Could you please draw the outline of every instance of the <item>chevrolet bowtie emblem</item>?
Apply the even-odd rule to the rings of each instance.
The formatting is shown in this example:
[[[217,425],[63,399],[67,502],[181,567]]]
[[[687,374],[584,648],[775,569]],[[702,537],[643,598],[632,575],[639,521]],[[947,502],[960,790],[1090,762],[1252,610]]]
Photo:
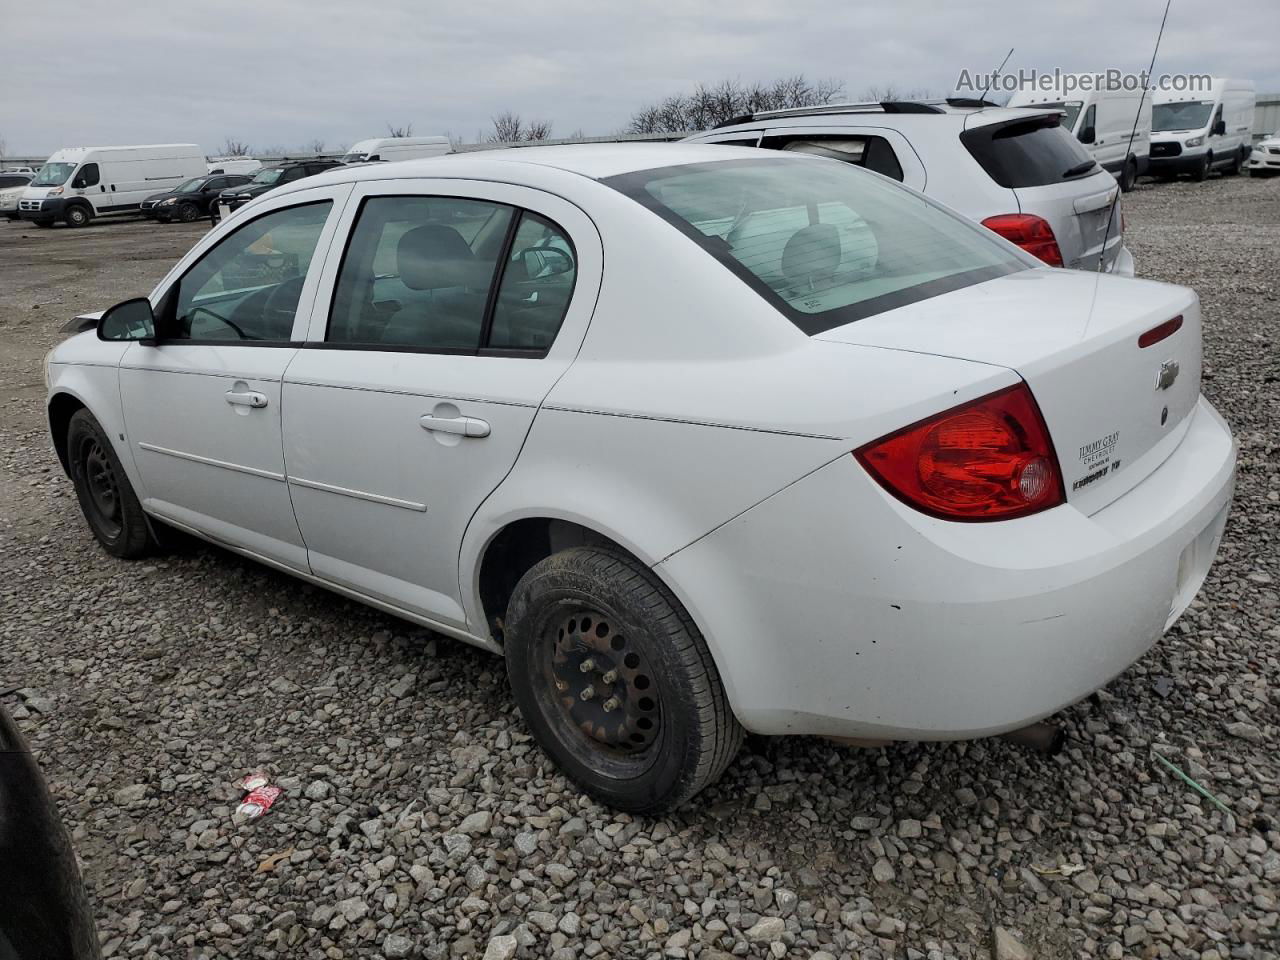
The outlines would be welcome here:
[[[1159,390],[1166,390],[1170,388],[1176,380],[1179,373],[1180,367],[1177,361],[1173,360],[1165,360],[1160,366],[1156,380],[1156,388]]]

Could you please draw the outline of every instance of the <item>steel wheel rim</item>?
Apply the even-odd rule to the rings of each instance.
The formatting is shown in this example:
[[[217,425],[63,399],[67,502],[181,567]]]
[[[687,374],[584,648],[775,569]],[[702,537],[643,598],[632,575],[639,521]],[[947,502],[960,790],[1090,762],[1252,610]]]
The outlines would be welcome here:
[[[98,441],[91,439],[82,448],[82,470],[88,495],[86,499],[101,530],[109,537],[116,537],[122,529],[119,485],[110,459]]]
[[[577,732],[580,742],[595,752],[631,761],[650,751],[661,739],[663,714],[660,693],[648,660],[640,649],[608,616],[592,608],[577,607],[549,621],[544,635],[542,669],[555,704],[552,709],[562,725]]]

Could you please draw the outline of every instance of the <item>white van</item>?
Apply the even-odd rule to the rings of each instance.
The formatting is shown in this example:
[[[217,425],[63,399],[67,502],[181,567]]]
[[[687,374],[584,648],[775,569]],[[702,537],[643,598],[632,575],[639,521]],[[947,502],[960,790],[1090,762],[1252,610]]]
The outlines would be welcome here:
[[[346,164],[372,162],[385,162],[423,158],[447,154],[453,151],[448,137],[434,136],[429,137],[374,138],[360,141],[354,144],[342,158],[342,162]]]
[[[186,180],[208,174],[205,158],[200,147],[194,144],[166,144],[130,146],[65,148],[54,153],[43,166],[19,200],[18,213],[21,219],[33,221],[38,225],[49,226],[61,218],[68,226],[79,227],[104,214],[138,213],[141,201],[153,194],[174,188]]]
[[[1252,132],[1256,97],[1252,81],[1211,78],[1208,90],[1180,91],[1156,90],[1154,98],[1150,173],[1163,178],[1170,178],[1181,173],[1190,173],[1196,181],[1203,181],[1213,167],[1226,173],[1238,174],[1252,149]]]
[[[254,174],[263,167],[262,162],[252,157],[239,156],[210,158],[207,163],[207,169],[209,174]]]
[[[1152,126],[1152,98],[1150,92],[1144,97],[1141,89],[1125,89],[1118,84],[1108,88],[1098,89],[1079,80],[1086,75],[1063,75],[1062,80],[1051,90],[1028,86],[1013,92],[1007,105],[1011,107],[1060,107],[1063,111],[1062,126],[1069,130],[1101,166],[1116,177],[1123,191],[1129,192],[1138,176],[1147,172]]]

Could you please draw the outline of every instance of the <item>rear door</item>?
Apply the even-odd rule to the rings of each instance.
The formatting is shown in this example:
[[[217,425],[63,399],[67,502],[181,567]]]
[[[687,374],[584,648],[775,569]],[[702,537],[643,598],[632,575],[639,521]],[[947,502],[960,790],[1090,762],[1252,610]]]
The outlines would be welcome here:
[[[973,126],[974,114],[968,120],[960,141],[992,180],[1001,186],[1012,189],[1022,213],[1038,216],[1049,222],[1067,268],[1097,270],[1100,257],[1109,271],[1122,247],[1122,222],[1118,210],[1112,215],[1111,207],[1120,192],[1115,179],[1095,164],[1093,156],[1059,123],[1056,114]]]
[[[371,181],[357,186],[325,273],[307,342],[287,371],[283,387],[285,456],[292,501],[314,575],[400,609],[465,629],[457,561],[463,533],[475,510],[512,468],[542,400],[576,355],[596,298],[604,262],[598,234],[587,216],[564,199],[521,187],[462,180]]]

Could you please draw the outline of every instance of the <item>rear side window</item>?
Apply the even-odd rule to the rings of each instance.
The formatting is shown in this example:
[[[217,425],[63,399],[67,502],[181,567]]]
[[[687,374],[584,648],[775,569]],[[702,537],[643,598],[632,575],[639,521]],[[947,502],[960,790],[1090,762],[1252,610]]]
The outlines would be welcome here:
[[[892,145],[883,137],[869,135],[854,137],[794,138],[778,137],[766,138],[761,145],[765,147],[826,157],[861,166],[900,182],[904,179],[903,171]]]
[[[1096,165],[1090,155],[1069,132],[1060,125],[1056,116],[989,125],[963,131],[960,136],[961,142],[993,181],[1004,188],[1024,188],[1055,184],[1094,172]]]
[[[777,157],[772,159],[691,164],[626,174],[605,181],[681,230],[788,317],[799,329],[812,335],[865,317],[1024,269],[1028,266],[987,231],[940,208],[919,195],[847,165]]]

